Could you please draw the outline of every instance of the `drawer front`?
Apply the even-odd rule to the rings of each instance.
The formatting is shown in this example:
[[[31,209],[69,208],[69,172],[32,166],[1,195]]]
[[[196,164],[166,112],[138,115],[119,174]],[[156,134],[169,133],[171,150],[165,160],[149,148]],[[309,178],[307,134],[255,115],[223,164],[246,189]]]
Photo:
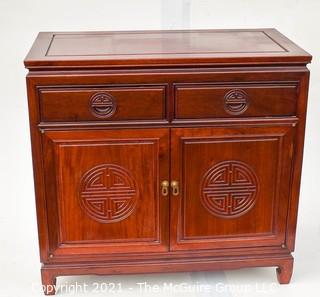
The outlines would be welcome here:
[[[296,111],[297,89],[297,84],[250,84],[226,85],[197,85],[175,85],[175,118],[179,119],[198,118],[225,117],[235,117],[284,116],[290,116],[295,115]]]
[[[40,110],[41,122],[53,121],[57,122],[80,121],[109,121],[132,120],[159,120],[165,118],[166,103],[165,86],[150,86],[146,87],[123,87],[101,88],[40,88],[39,92]]]

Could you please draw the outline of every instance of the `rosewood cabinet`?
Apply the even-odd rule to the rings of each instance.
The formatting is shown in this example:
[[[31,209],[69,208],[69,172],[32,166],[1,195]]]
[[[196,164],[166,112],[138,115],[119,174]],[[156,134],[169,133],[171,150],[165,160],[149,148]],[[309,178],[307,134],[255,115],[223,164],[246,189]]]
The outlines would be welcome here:
[[[311,61],[311,56],[274,29],[256,29],[252,30],[220,30],[51,33],[40,33],[26,59],[28,96],[38,224],[42,280],[44,287],[54,285],[57,276],[87,274],[111,274],[229,269],[264,266],[276,266],[279,283],[289,283],[293,267],[293,256],[302,160],[309,74],[306,64]],[[46,288],[44,293],[51,294],[55,292]]]

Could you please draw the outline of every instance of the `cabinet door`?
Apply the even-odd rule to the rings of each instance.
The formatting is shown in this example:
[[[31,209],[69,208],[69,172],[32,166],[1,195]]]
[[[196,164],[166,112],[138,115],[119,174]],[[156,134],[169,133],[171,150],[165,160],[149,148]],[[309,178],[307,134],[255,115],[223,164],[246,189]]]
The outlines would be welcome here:
[[[291,164],[293,144],[293,128],[289,126],[277,127],[203,128],[178,128],[172,130],[172,140],[171,179],[180,182],[180,195],[171,197],[171,250],[196,249],[210,249],[226,247],[267,246],[281,246],[285,240],[286,220],[290,191]]]
[[[64,255],[116,253],[151,251],[164,251],[168,249],[168,198],[161,196],[159,187],[162,180],[168,180],[169,171],[168,162],[169,134],[168,129],[160,129],[140,130],[135,130],[48,131],[43,134],[45,179],[50,252],[54,256]]]

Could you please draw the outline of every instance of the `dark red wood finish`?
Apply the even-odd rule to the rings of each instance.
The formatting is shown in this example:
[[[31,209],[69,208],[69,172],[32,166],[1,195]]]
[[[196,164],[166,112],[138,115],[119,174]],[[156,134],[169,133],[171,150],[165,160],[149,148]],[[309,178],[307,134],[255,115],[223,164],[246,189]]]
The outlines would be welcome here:
[[[165,152],[169,150],[169,129],[154,129],[150,130],[92,131],[84,130],[72,132],[66,131],[48,131],[43,134],[43,141],[45,154],[44,167],[47,174],[45,178],[45,186],[48,190],[47,195],[47,204],[52,211],[47,214],[50,221],[51,234],[58,233],[50,238],[50,255],[91,254],[93,249],[98,253],[119,253],[139,251],[168,251],[168,245],[168,218],[168,200],[161,198],[158,186],[162,180],[168,180],[168,156]],[[103,215],[103,205],[98,204],[105,195],[105,190],[100,188],[100,184],[110,188],[110,196],[115,195],[117,199],[111,202],[110,209],[110,214]],[[113,184],[113,188],[107,184]]]
[[[134,87],[115,87],[110,89],[101,87],[90,88],[48,88],[40,89],[40,105],[41,121],[45,122],[64,121],[95,121],[99,120],[103,121],[112,120],[159,120],[164,119],[166,107],[165,96],[165,86],[157,86],[153,87],[141,85]],[[104,94],[109,93],[116,101],[116,105],[114,111],[108,115],[104,116],[97,116],[97,113],[94,113],[91,107],[92,105],[94,109],[94,102],[92,102],[95,94]],[[131,108],[134,104],[135,108]]]
[[[276,266],[279,283],[288,283],[291,278],[302,160],[309,74],[306,64],[312,57],[273,29],[250,30],[222,30],[68,33],[40,33],[24,63],[30,71],[27,77],[28,96],[39,236],[42,279],[44,285],[53,285],[57,276],[87,274],[110,274],[228,269],[263,266]]]
[[[180,181],[182,185],[180,196],[173,197],[171,205],[171,226],[176,227],[171,234],[171,250],[207,249],[254,246],[280,246],[285,244],[286,217],[290,191],[290,177],[287,173],[291,171],[294,128],[286,126],[279,127],[196,128],[172,128],[172,150],[171,179]],[[225,199],[229,201],[222,207],[218,204],[223,203]],[[212,198],[217,198],[217,205],[213,204]],[[227,198],[229,192],[233,196]],[[239,206],[234,205],[238,200]],[[245,204],[247,198],[248,204]]]
[[[229,86],[225,84],[213,84],[209,85],[203,84],[195,85],[191,84],[175,86],[175,119],[206,118],[234,117],[236,115],[240,117],[286,116],[295,115],[296,111],[297,89],[298,86],[294,84],[282,85],[278,83],[274,84],[254,84],[252,83],[248,85],[244,84],[232,84]],[[238,95],[243,95],[243,98],[233,101],[232,96],[234,89],[243,91]],[[247,105],[241,110],[237,111],[237,106],[241,106],[242,102]],[[234,112],[232,109],[233,105],[235,108]]]

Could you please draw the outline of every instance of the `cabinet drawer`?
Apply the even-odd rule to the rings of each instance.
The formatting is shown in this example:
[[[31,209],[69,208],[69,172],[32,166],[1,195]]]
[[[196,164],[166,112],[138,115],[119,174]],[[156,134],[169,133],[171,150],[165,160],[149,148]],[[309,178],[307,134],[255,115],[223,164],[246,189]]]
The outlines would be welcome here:
[[[261,84],[217,85],[176,85],[175,90],[175,118],[179,119],[194,118],[229,117],[240,116],[244,117],[267,116],[290,116],[295,115],[296,111],[297,89],[297,84],[284,83],[286,84]]]
[[[41,121],[107,121],[130,120],[157,120],[165,118],[166,103],[165,102],[165,86],[158,86],[138,87],[133,87],[92,88],[40,88],[39,92],[40,110]]]

